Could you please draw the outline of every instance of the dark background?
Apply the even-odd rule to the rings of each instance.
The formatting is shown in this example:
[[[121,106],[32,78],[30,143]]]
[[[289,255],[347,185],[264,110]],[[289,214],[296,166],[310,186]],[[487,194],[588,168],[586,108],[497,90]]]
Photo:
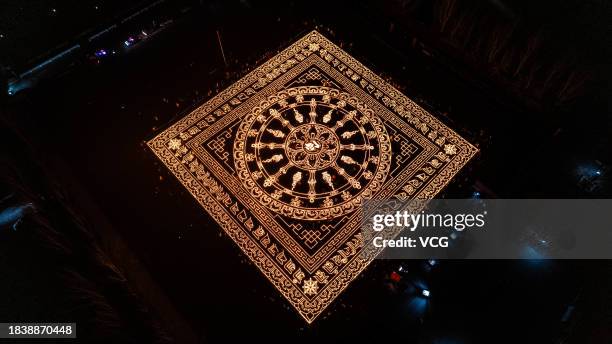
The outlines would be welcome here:
[[[0,209],[30,202],[38,208],[14,230],[5,225],[0,231],[0,262],[5,279],[0,306],[0,321],[76,321],[81,342],[205,342],[220,343],[244,340],[280,342],[397,341],[415,343],[610,343],[612,269],[606,261],[440,261],[433,268],[423,261],[403,262],[410,272],[397,280],[398,261],[375,262],[309,327],[145,146],[145,141],[310,30],[316,28],[482,150],[479,156],[462,171],[442,195],[448,198],[572,198],[609,197],[610,118],[609,114],[610,4],[606,1],[331,1],[223,1],[129,2],[89,1],[5,2],[0,11],[0,61],[7,90],[13,85],[29,85],[9,95],[4,91],[1,116],[3,177]],[[412,294],[411,285],[427,286],[433,294],[427,301]],[[49,63],[44,63],[76,44],[79,48]],[[109,54],[96,56],[102,48]]]

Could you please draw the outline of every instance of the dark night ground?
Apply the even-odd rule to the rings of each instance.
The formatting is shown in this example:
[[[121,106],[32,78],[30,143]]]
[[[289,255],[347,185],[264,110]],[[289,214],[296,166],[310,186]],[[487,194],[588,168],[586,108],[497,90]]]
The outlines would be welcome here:
[[[211,342],[226,342],[245,337],[258,341],[331,341],[335,338],[384,340],[420,340],[425,343],[454,338],[460,342],[530,342],[546,343],[559,336],[560,319],[565,307],[582,291],[581,304],[584,314],[597,314],[593,308],[600,296],[594,290],[605,290],[605,276],[598,275],[602,262],[444,262],[427,277],[433,296],[423,325],[408,313],[405,296],[388,293],[382,281],[396,263],[380,261],[372,266],[309,328],[256,269],[193,200],[144,146],[144,141],[168,123],[228,85],[258,63],[264,55],[275,51],[313,27],[303,12],[285,8],[253,14],[220,12],[219,21],[230,63],[229,74],[225,73],[215,36],[215,23],[209,14],[193,14],[160,37],[119,60],[98,67],[78,66],[70,73],[28,95],[23,102],[10,105],[10,120],[29,137],[33,145],[56,169],[68,187],[85,193],[102,212],[89,221],[99,224],[100,216],[108,220],[153,278],[152,282],[127,270],[128,279],[132,277],[135,290],[149,290],[158,285],[193,333]],[[482,147],[482,153],[445,193],[446,198],[470,196],[473,181],[481,180],[501,197],[529,197],[582,196],[572,176],[574,162],[599,157],[609,141],[605,141],[606,125],[594,127],[573,123],[577,106],[557,115],[534,113],[486,88],[475,87],[478,82],[437,63],[409,47],[408,43],[398,44],[402,34],[388,32],[388,27],[363,8],[344,12],[340,6],[319,19],[335,32],[334,41],[354,43],[347,50],[372,69],[391,77],[411,97],[435,105],[436,113],[449,112],[445,122]],[[55,277],[33,275],[16,278],[26,286],[9,286],[11,301],[6,314],[37,314],[45,321],[66,304],[54,294],[64,294],[57,283],[48,282],[50,290],[36,299],[40,283]],[[46,270],[36,263],[41,252],[28,250],[28,235],[24,231],[2,236],[2,266],[13,266],[15,274]],[[155,312],[164,303],[152,290],[139,297]],[[90,215],[94,206],[79,201],[77,208]],[[592,326],[581,325],[580,330],[592,334],[600,324],[594,321]],[[107,236],[115,255],[124,255]],[[138,266],[128,262],[115,262],[120,266]],[[562,134],[552,136],[562,126]]]

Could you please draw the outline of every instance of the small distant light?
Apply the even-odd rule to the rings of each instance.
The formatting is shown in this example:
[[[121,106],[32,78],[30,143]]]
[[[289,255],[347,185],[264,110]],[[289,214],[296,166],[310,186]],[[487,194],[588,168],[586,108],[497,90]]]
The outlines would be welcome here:
[[[595,173],[598,175],[601,175],[601,171],[597,170]]]
[[[52,13],[56,13],[58,11],[54,8],[52,8],[51,11]]]
[[[575,306],[573,305],[569,305],[563,315],[561,319],[561,322],[568,322],[570,319],[575,309]]]
[[[429,290],[425,289],[423,289],[421,293],[423,297],[429,298],[431,293],[430,292]]]
[[[453,240],[457,239],[458,236],[456,232],[452,232],[450,235],[450,238]]]
[[[428,259],[428,264],[433,267],[434,266],[438,263],[437,262],[435,259],[430,259],[429,261]]]
[[[148,36],[148,35],[143,29],[141,32],[144,36]]]
[[[125,42],[124,40],[124,44],[126,47],[130,45],[130,43],[127,39]]]

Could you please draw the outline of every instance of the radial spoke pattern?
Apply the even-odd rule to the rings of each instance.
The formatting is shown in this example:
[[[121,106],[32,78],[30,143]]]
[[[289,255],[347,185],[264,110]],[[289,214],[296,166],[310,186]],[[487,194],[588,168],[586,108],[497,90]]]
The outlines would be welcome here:
[[[372,181],[383,180],[388,172],[391,157],[389,139],[384,126],[375,124],[371,119],[372,113],[364,104],[338,90],[321,86],[290,88],[282,91],[275,96],[276,100],[244,120],[238,130],[246,133],[246,141],[235,144],[245,149],[238,152],[237,157],[245,157],[244,164],[236,164],[246,168],[240,175],[255,181],[253,193],[266,199],[271,198],[277,205],[293,215],[304,214],[304,209],[309,210],[309,219],[328,218],[330,213],[341,215],[343,211],[330,212],[329,208],[351,209],[353,204],[359,204],[364,192],[369,195],[381,185]],[[381,158],[386,163],[380,164]]]

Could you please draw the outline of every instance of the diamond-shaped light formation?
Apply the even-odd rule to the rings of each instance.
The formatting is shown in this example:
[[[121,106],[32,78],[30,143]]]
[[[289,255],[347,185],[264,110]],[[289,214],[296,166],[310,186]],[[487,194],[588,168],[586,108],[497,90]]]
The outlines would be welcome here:
[[[360,207],[365,199],[392,199],[433,198],[472,157],[477,149],[319,33],[313,31],[147,142],[150,148],[307,322],[312,322],[370,263],[360,252],[362,244]]]

